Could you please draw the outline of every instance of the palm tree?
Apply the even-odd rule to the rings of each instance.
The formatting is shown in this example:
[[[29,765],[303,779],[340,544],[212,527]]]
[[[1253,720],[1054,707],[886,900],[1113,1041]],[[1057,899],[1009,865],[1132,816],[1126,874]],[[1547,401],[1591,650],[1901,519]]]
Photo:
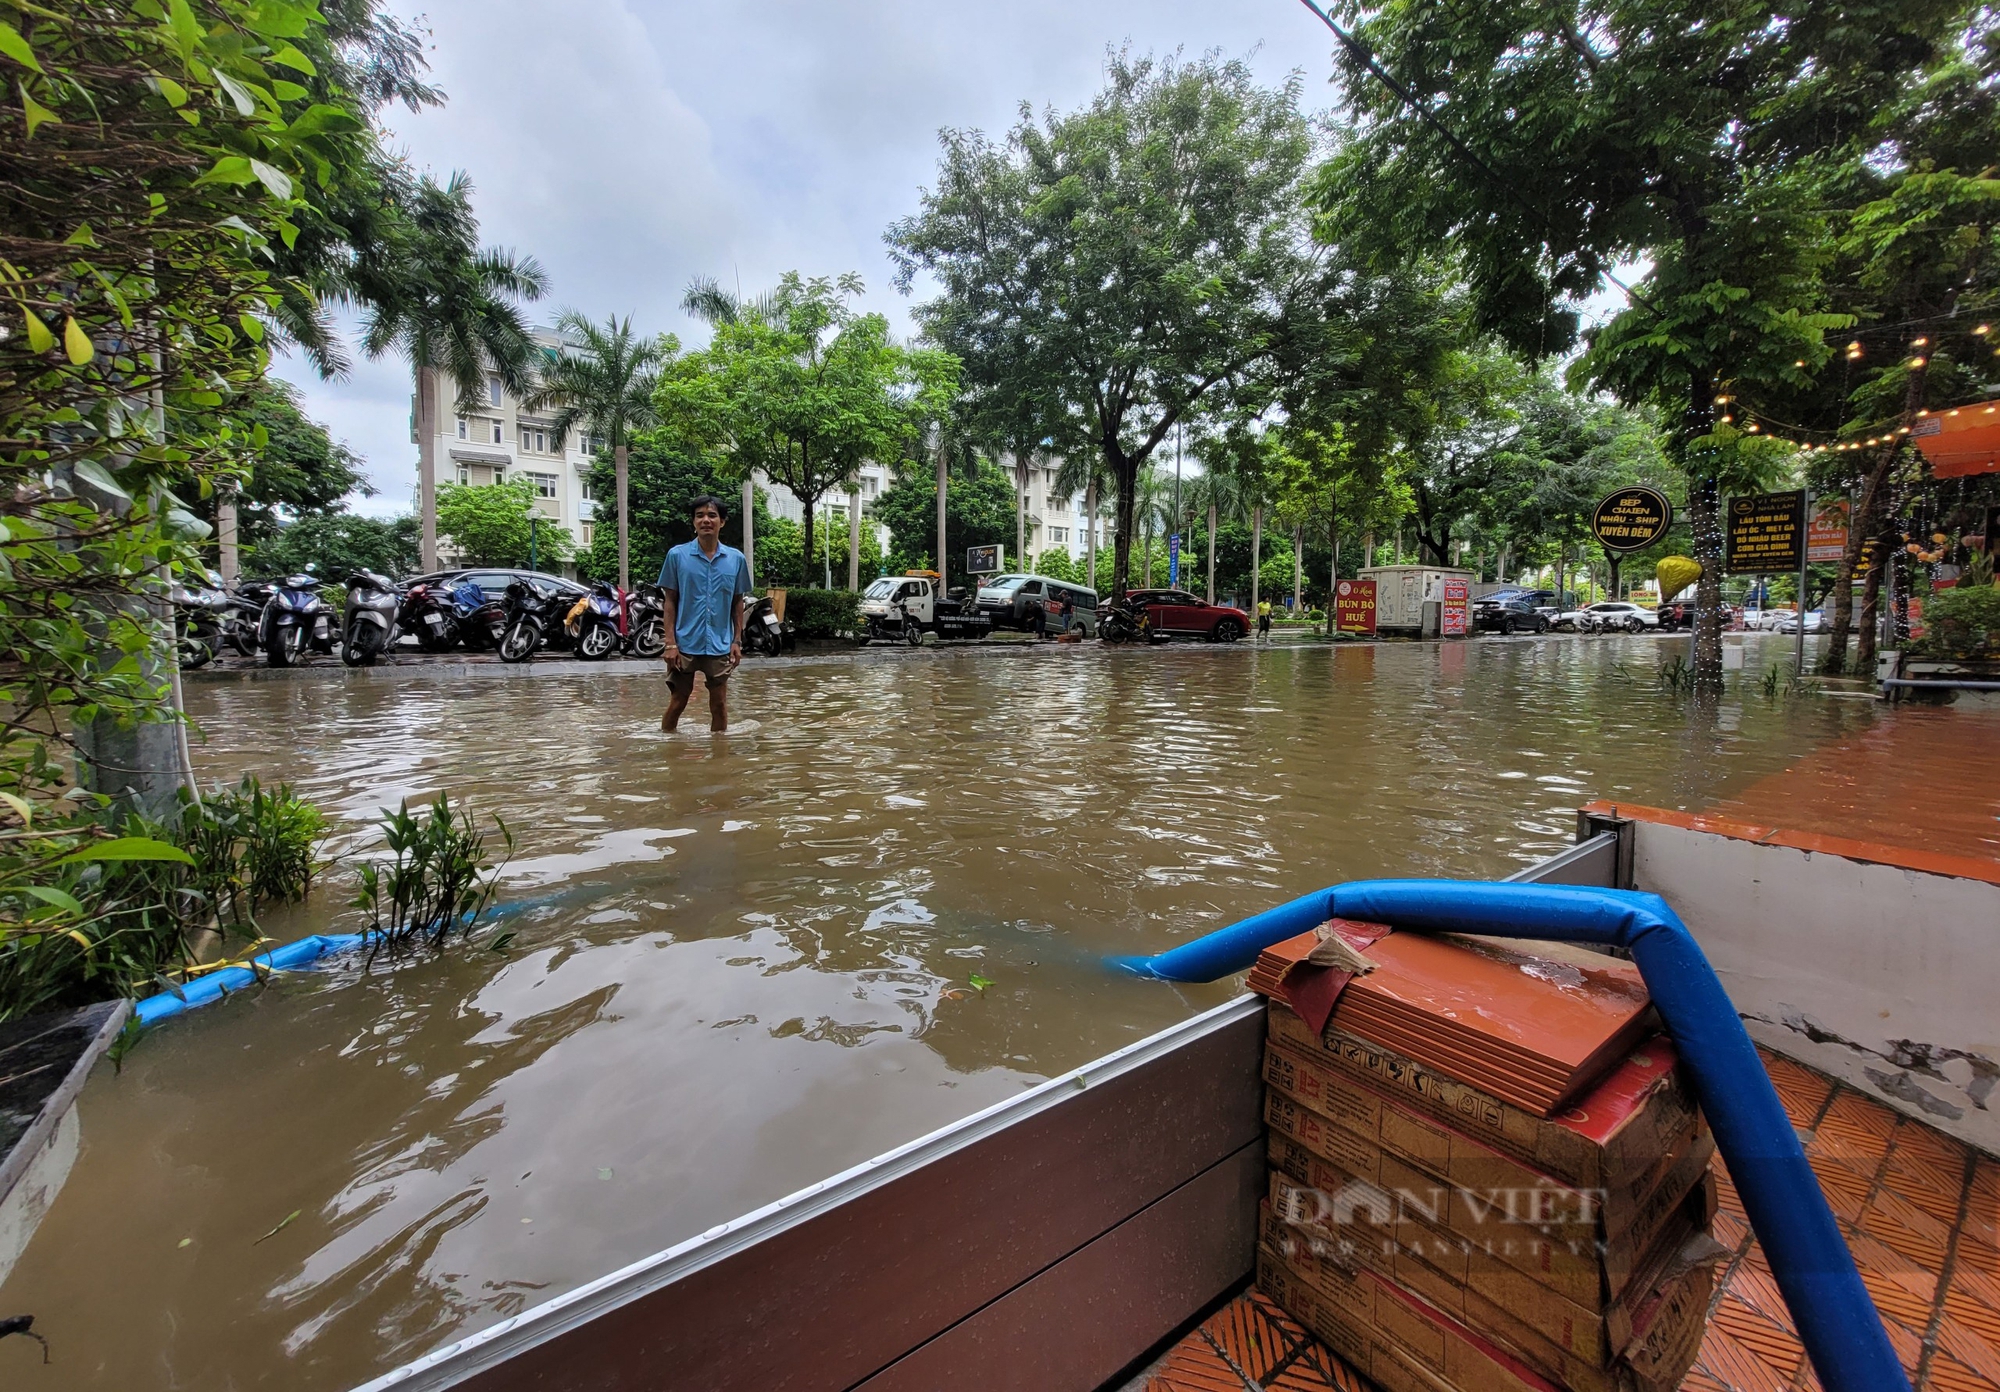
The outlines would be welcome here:
[[[1135,480],[1134,507],[1135,520],[1143,527],[1144,578],[1142,588],[1152,588],[1153,560],[1151,545],[1156,527],[1170,528],[1172,524],[1170,513],[1170,485],[1166,476],[1155,466],[1149,463],[1143,466]]]
[[[657,422],[653,397],[664,352],[659,339],[641,339],[633,334],[629,315],[622,321],[612,314],[601,327],[572,309],[560,316],[556,330],[565,341],[563,349],[543,363],[540,384],[524,404],[531,410],[556,409],[550,429],[559,445],[578,426],[609,440],[614,454],[619,586],[630,589],[629,554],[628,444],[631,431]]]
[[[1208,472],[1229,479],[1228,506],[1232,505],[1235,517],[1247,516],[1252,528],[1250,612],[1255,616],[1261,596],[1261,549],[1264,518],[1274,502],[1273,467],[1277,443],[1258,420],[1241,420],[1232,422],[1198,446]]]
[[[1100,450],[1085,447],[1068,452],[1064,457],[1054,484],[1056,491],[1063,496],[1073,497],[1079,490],[1085,494],[1087,569],[1086,583],[1093,591],[1098,587],[1096,576],[1099,522],[1102,509],[1103,484],[1111,479],[1111,474]]]
[[[777,292],[771,289],[749,298],[724,289],[713,277],[696,277],[689,282],[680,305],[683,310],[713,327],[740,323],[750,319],[767,320],[778,310]],[[740,508],[744,555],[750,574],[755,575],[755,539],[753,521],[755,494],[754,471],[746,471],[741,486]]]
[[[370,265],[356,268],[355,281],[371,286],[370,308],[364,322],[363,346],[371,358],[398,347],[409,356],[415,378],[419,456],[422,566],[427,572],[438,567],[435,440],[440,379],[447,374],[455,385],[460,411],[469,412],[486,399],[486,377],[490,371],[510,393],[524,397],[534,390],[537,349],[513,301],[538,299],[547,289],[547,276],[533,257],[517,257],[509,250],[479,247],[469,179],[460,171],[441,187],[426,175],[416,183],[406,218],[371,250]]]
[[[1205,472],[1190,485],[1191,505],[1206,507],[1208,528],[1207,583],[1206,603],[1215,604],[1215,581],[1217,554],[1217,534],[1222,517],[1236,517],[1242,510],[1242,492],[1235,478],[1204,460]]]

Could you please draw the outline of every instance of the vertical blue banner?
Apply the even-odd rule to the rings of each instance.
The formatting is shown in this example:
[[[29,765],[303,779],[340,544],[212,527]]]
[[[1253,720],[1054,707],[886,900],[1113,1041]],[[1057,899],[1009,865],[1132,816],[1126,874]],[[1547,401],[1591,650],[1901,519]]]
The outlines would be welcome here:
[[[1181,547],[1181,535],[1176,533],[1169,536],[1169,567],[1168,582],[1169,588],[1178,588],[1179,582]]]

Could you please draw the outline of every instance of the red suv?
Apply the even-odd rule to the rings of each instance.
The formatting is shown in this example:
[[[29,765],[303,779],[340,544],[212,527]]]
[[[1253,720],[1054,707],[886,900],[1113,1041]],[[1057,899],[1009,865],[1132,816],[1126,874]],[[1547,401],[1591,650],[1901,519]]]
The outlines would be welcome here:
[[[1130,591],[1127,603],[1135,610],[1144,609],[1150,617],[1151,626],[1156,633],[1205,637],[1220,642],[1235,642],[1249,631],[1249,615],[1242,610],[1229,606],[1208,604],[1186,591],[1163,589]]]

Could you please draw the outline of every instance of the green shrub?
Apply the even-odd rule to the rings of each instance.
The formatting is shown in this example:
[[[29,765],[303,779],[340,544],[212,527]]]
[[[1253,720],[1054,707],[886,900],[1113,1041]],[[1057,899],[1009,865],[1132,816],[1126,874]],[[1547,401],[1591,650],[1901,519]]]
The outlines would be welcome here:
[[[850,636],[859,631],[859,595],[851,591],[816,589],[789,589],[786,598],[785,617],[795,625],[798,637],[822,639]]]
[[[253,915],[261,903],[299,901],[309,889],[326,829],[322,813],[282,784],[270,791],[248,776],[235,790],[216,789],[196,805],[183,794],[178,820],[170,827],[130,815],[117,827],[100,826],[89,807],[61,811],[10,799],[7,809],[19,826],[0,841],[0,1021],[117,996],[143,996],[194,961],[194,950],[201,933],[213,926],[225,939],[261,937]]]
[[[2000,587],[1991,584],[1955,588],[1935,593],[1925,602],[1923,614],[1926,635],[1913,646],[1927,655],[1964,660],[2000,658]]]

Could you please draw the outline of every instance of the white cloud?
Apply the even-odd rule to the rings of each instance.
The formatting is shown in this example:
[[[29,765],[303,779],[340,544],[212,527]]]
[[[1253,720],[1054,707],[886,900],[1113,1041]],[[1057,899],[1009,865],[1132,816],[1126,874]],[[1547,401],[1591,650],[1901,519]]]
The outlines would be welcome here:
[[[860,270],[874,306],[901,322],[908,306],[891,291],[881,232],[913,209],[933,175],[940,127],[1006,128],[1021,101],[1064,109],[1086,102],[1100,85],[1106,47],[1248,56],[1266,82],[1304,68],[1309,103],[1324,104],[1329,40],[1307,11],[1272,0],[1228,5],[1030,0],[1008,6],[943,6],[911,0],[782,0],[759,6],[660,0],[433,0],[423,15],[435,34],[434,76],[450,97],[443,109],[387,117],[396,141],[420,167],[470,173],[484,240],[539,259],[554,285],[538,317],[572,306],[593,316],[632,313],[643,330],[694,331],[676,307],[688,279],[707,274],[754,292],[790,268],[814,275]],[[398,358],[360,364],[345,382],[320,383],[296,360],[278,369],[305,390],[309,411],[364,457],[381,496],[358,506],[382,514],[409,510],[416,454],[408,439],[409,369]]]

